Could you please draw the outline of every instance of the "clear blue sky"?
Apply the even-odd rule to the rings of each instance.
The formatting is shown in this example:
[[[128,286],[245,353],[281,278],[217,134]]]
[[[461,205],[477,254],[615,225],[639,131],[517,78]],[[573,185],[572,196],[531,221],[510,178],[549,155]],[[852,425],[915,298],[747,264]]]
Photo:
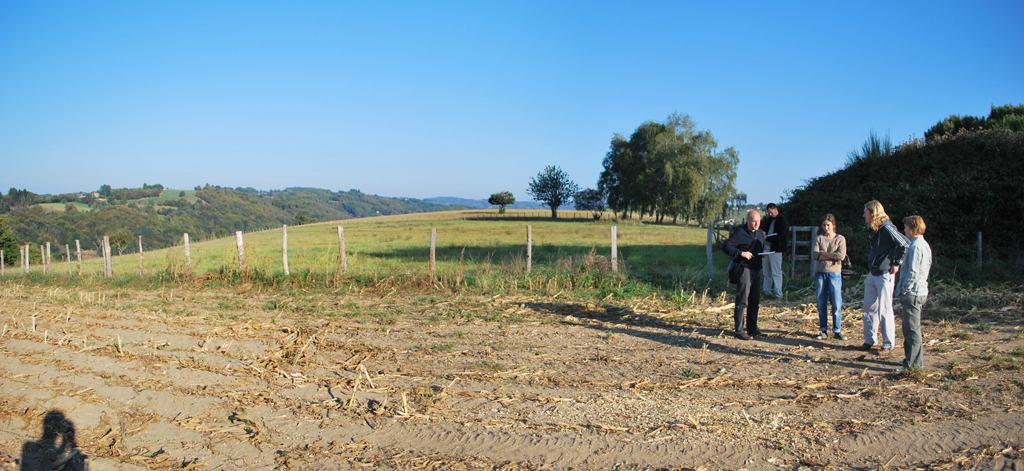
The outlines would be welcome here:
[[[15,187],[48,194],[159,183],[174,189],[206,184],[274,189],[301,186],[411,197],[452,196],[479,199],[505,189],[525,201],[528,179],[547,165],[560,165],[581,187],[594,187],[613,133],[630,134],[639,124],[679,111],[740,153],[737,185],[754,202],[769,202],[808,179],[838,169],[873,130],[901,142],[951,114],[987,115],[991,105],[1024,104],[1024,2],[657,2],[251,2],[207,1],[57,2],[0,0],[0,192]]]

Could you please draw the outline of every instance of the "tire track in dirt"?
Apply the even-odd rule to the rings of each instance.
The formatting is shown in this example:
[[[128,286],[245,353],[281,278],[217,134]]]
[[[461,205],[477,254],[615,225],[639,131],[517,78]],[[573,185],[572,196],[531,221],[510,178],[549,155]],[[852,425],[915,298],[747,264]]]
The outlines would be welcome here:
[[[737,441],[726,443],[708,441],[702,437],[689,437],[683,432],[668,433],[664,439],[648,438],[631,434],[588,431],[524,432],[522,426],[510,430],[458,425],[447,422],[435,424],[406,424],[401,427],[389,427],[372,433],[366,437],[370,441],[386,446],[430,452],[477,455],[493,459],[512,459],[558,469],[574,468],[595,469],[610,469],[627,457],[630,464],[645,467],[671,467],[705,465],[721,466],[725,469],[737,469],[754,461],[766,465],[765,460],[774,457],[781,461],[787,458],[786,454],[751,442]]]
[[[841,438],[838,445],[843,449],[857,450],[847,456],[848,464],[868,463],[875,459],[881,458],[884,464],[886,460],[895,457],[890,464],[897,466],[907,466],[921,460],[906,457],[918,456],[923,452],[932,458],[928,461],[947,459],[960,450],[989,445],[1000,447],[1013,446],[1020,446],[1024,440],[1024,412],[1002,412],[967,420],[961,419],[918,425],[904,425],[893,427],[880,427],[848,437]]]

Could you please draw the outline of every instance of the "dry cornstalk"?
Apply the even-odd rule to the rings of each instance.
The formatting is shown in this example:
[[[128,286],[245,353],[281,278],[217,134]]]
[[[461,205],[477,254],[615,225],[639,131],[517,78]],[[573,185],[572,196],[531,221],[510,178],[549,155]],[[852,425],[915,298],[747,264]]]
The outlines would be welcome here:
[[[315,334],[313,334],[307,341],[304,345],[300,351],[293,360],[292,364],[294,364],[301,358],[309,344],[315,339]]]
[[[364,365],[360,362],[359,367],[361,371],[366,377],[372,389],[376,389],[376,387],[373,382],[367,370]]]
[[[118,352],[119,354],[123,354],[122,343],[120,335],[118,333],[117,337],[118,343]]]
[[[353,390],[349,402],[348,400],[347,408],[351,409],[355,403],[356,394],[358,390],[361,377],[357,376],[356,380],[353,386]]]

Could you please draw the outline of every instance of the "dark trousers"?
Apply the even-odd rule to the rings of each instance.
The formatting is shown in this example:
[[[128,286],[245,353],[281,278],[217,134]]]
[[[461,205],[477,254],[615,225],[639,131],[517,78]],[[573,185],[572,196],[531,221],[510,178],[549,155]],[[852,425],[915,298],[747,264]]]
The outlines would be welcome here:
[[[734,312],[735,328],[737,334],[745,332],[752,335],[759,333],[757,322],[758,320],[759,303],[761,291],[761,270],[754,270],[744,267],[737,284],[737,293]]]
[[[904,348],[906,362],[906,366],[923,369],[923,351],[921,321],[922,308],[928,296],[901,295],[900,297],[903,307],[903,324]]]

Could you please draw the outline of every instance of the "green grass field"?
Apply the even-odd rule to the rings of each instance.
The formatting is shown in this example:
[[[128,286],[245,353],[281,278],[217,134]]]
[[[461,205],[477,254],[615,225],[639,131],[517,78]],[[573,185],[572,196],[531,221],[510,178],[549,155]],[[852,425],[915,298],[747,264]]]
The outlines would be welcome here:
[[[143,198],[139,200],[134,200],[138,204],[155,204],[159,205],[173,200],[182,199],[194,204],[199,200],[195,195],[195,190],[163,190],[158,197]],[[185,196],[183,197],[178,196],[184,191]]]
[[[241,277],[275,285],[292,283],[303,286],[337,285],[339,279],[365,286],[385,284],[396,288],[429,285],[429,249],[431,228],[437,229],[435,281],[446,287],[476,290],[515,290],[525,285],[548,291],[561,286],[562,290],[605,292],[612,286],[643,285],[649,290],[700,291],[725,283],[723,273],[729,259],[718,250],[714,251],[716,278],[708,281],[706,274],[706,229],[667,225],[642,224],[635,221],[597,222],[582,219],[518,218],[489,218],[491,211],[428,213],[435,220],[399,220],[410,215],[344,222],[348,272],[339,276],[337,224],[318,224],[288,228],[288,255],[290,276],[285,277],[282,259],[282,233],[281,229],[243,234],[246,271],[240,274],[234,236],[190,244],[193,277]],[[144,253],[144,273],[179,277],[185,273],[184,246]],[[113,257],[114,275],[138,277],[138,254]],[[610,234],[613,223],[617,225],[620,275],[610,270]],[[526,226],[533,226],[532,273],[526,274]],[[101,259],[85,261],[82,271],[93,276],[102,273]],[[470,216],[468,220],[456,219],[459,214]]]
[[[75,202],[73,203],[42,203],[38,205],[48,212],[52,212],[63,213],[66,209],[67,204],[72,204],[79,211],[90,211],[93,209],[86,204],[80,203]]]

